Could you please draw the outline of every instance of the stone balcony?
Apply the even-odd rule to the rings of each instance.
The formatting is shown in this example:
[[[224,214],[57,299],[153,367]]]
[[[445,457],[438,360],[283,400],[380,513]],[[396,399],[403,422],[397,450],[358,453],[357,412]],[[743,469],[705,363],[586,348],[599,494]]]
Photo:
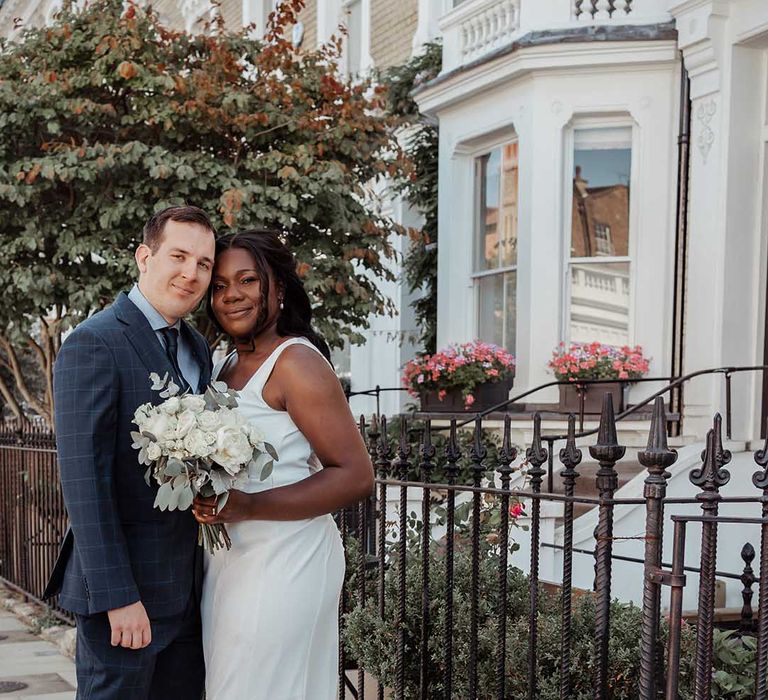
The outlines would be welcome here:
[[[440,17],[439,25],[444,40],[443,73],[465,66],[512,45],[515,41],[527,35],[535,35],[544,42],[547,34],[568,34],[581,27],[610,26],[636,26],[662,24],[673,20],[668,11],[669,0],[465,0]]]

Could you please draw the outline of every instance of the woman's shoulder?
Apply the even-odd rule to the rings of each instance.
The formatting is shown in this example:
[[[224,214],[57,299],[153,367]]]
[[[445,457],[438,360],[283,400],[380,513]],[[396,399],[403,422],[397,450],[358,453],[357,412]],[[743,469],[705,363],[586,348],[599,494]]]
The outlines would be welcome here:
[[[290,372],[310,372],[315,373],[319,371],[327,372],[334,376],[333,370],[329,362],[321,352],[307,339],[302,336],[290,338],[284,342],[284,347],[277,362],[276,370]]]

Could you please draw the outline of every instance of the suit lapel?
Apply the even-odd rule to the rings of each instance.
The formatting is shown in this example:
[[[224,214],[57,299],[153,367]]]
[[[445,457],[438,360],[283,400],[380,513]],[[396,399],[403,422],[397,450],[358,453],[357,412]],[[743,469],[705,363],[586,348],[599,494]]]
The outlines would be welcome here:
[[[113,305],[115,315],[124,325],[124,331],[127,338],[147,370],[147,380],[149,384],[149,373],[156,372],[161,376],[167,372],[173,374],[173,369],[167,356],[145,316],[130,300],[123,291],[118,297]]]

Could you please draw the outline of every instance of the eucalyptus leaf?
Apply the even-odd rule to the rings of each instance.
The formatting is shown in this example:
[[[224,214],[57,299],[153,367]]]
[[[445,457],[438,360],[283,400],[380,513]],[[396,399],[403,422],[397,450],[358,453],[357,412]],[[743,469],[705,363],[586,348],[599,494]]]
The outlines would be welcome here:
[[[228,501],[230,493],[229,491],[225,491],[224,493],[220,495],[217,501],[217,511],[220,512],[225,506]]]
[[[170,502],[173,492],[172,484],[170,481],[161,485],[158,491],[155,499],[154,506],[160,510],[166,510]]]
[[[272,458],[274,460],[279,462],[279,458],[277,452],[273,446],[269,443],[265,442],[264,445],[266,450]]]
[[[261,471],[260,480],[264,480],[268,478],[272,473],[274,464],[274,460],[271,460],[265,464]]]
[[[145,482],[149,487],[151,484],[150,478],[151,479],[152,468],[150,465],[145,472],[144,477]]]
[[[172,477],[176,477],[182,473],[184,465],[181,461],[175,458],[169,458],[169,459],[164,471],[165,475],[170,478]]]
[[[178,506],[180,494],[183,492],[184,488],[182,487],[177,488],[173,486],[173,482],[171,482],[172,486],[171,493],[168,504],[168,510],[171,511],[175,510]]]
[[[180,490],[178,498],[177,507],[181,511],[189,509],[192,504],[194,498],[194,494],[191,487],[187,487]]]

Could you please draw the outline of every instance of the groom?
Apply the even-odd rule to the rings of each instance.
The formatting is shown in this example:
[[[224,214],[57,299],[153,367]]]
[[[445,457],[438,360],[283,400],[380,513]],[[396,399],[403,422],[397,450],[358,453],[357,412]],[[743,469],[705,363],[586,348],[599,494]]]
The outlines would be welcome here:
[[[110,307],[81,323],[63,343],[54,368],[55,419],[62,491],[71,524],[45,595],[60,593],[59,605],[77,615],[77,699],[154,700],[201,700],[204,672],[198,603],[201,560],[197,545],[197,524],[190,511],[162,512],[152,508],[156,490],[147,486],[130,437],[134,412],[140,404],[161,400],[151,389],[150,373],[171,373],[177,384],[196,393],[210,382],[211,354],[205,339],[181,319],[199,306],[210,281],[215,249],[215,230],[205,213],[194,206],[175,206],[159,211],[148,221],[135,257],[139,272],[138,284],[127,294],[121,293]]]

